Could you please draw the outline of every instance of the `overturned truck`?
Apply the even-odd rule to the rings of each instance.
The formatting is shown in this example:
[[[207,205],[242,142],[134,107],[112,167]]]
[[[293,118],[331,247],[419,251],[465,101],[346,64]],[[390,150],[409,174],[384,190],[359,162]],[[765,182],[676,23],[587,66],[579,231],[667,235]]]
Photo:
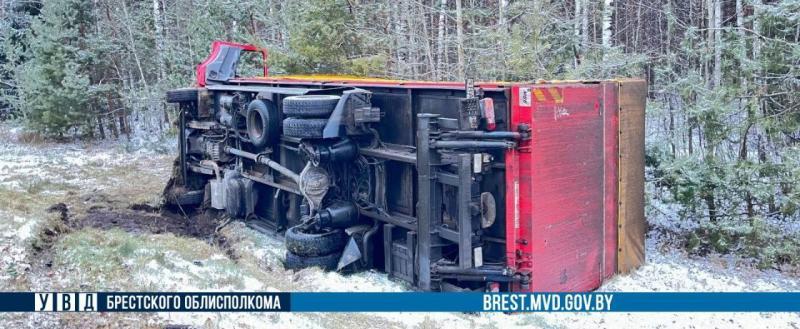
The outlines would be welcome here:
[[[167,202],[182,207],[209,207],[261,229],[285,233],[287,268],[318,266],[329,270],[350,271],[377,269],[424,290],[540,291],[590,291],[617,273],[630,271],[644,261],[644,235],[646,228],[643,211],[645,82],[638,80],[576,81],[521,83],[481,83],[417,82],[330,76],[267,76],[266,52],[253,46],[217,41],[209,57],[198,66],[196,86],[167,92],[167,102],[178,104],[180,111],[180,151],[175,177],[165,193]],[[255,52],[263,59],[263,76],[241,77],[235,71],[244,52]]]

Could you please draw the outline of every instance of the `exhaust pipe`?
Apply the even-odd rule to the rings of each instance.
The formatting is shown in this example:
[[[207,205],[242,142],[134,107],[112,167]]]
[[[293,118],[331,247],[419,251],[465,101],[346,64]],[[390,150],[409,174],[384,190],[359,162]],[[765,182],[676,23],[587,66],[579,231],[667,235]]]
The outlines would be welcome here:
[[[289,169],[272,160],[265,156],[252,153],[244,151],[230,147],[226,147],[225,150],[228,153],[238,156],[250,159],[260,163],[264,164],[277,171],[283,175],[293,180],[296,184],[300,185],[300,176]]]

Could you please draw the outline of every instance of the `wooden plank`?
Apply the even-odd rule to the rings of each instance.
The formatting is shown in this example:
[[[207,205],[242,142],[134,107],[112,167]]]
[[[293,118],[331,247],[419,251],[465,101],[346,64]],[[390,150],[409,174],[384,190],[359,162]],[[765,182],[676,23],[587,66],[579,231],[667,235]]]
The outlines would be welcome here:
[[[604,214],[603,225],[604,235],[603,240],[605,245],[603,252],[603,280],[612,278],[617,272],[618,240],[618,155],[618,125],[618,111],[619,83],[615,81],[602,82],[603,96],[603,106],[604,127],[603,131],[604,141],[604,178],[603,182],[604,196],[603,207]]]
[[[641,80],[627,80],[620,81],[619,94],[619,165],[618,184],[619,188],[618,229],[618,273],[628,273],[637,268],[645,262],[645,235],[647,226],[644,214],[644,160],[645,110],[647,90],[646,82]]]

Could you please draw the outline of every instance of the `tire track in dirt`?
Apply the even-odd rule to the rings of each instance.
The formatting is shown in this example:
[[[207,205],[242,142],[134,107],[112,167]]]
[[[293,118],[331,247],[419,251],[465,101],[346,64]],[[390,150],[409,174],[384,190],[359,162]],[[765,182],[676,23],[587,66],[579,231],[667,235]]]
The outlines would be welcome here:
[[[83,214],[73,215],[70,211],[70,207],[64,203],[58,203],[49,207],[47,211],[54,214],[40,229],[32,245],[34,263],[31,272],[45,273],[51,269],[53,261],[53,253],[51,249],[63,235],[89,228],[103,230],[118,229],[131,234],[172,234],[178,236],[198,239],[220,248],[228,258],[235,262],[241,257],[232,247],[233,241],[220,232],[224,218],[220,213],[214,210],[191,210],[187,212],[183,209],[178,212],[172,209],[155,207],[144,204],[133,204],[124,209],[116,209],[97,204],[90,207]]]

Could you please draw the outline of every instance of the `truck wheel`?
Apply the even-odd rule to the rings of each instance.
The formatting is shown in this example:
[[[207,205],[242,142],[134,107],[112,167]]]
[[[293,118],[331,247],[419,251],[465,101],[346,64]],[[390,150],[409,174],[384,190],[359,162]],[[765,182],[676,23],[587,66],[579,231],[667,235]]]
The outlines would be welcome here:
[[[311,119],[287,118],[283,122],[283,134],[290,137],[309,138],[321,138],[323,135],[323,129],[327,123],[327,119]]]
[[[198,88],[182,88],[178,89],[170,90],[166,92],[166,101],[169,103],[194,102],[198,101]]]
[[[287,251],[284,263],[284,268],[294,270],[312,267],[318,267],[328,271],[336,269],[336,268],[343,252],[339,252],[322,256],[315,256],[305,257],[297,255],[289,251]]]
[[[321,233],[306,233],[298,226],[294,226],[286,231],[285,238],[285,242],[287,250],[294,254],[305,257],[326,255],[341,251],[347,243],[347,235],[342,229],[336,229]]]
[[[280,128],[277,110],[271,101],[259,100],[254,100],[248,104],[246,123],[248,136],[254,146],[261,148],[265,146],[270,142],[276,142]]]
[[[204,198],[204,190],[187,190],[183,188],[179,187],[173,187],[164,193],[165,202],[167,205],[188,206],[198,205],[202,203]]]
[[[334,110],[340,98],[339,96],[329,95],[302,95],[298,96],[292,96],[288,97],[283,100],[283,113],[288,116],[313,118],[328,117]]]

